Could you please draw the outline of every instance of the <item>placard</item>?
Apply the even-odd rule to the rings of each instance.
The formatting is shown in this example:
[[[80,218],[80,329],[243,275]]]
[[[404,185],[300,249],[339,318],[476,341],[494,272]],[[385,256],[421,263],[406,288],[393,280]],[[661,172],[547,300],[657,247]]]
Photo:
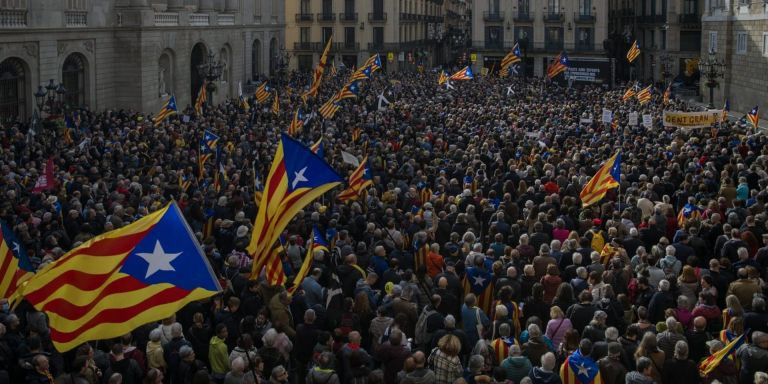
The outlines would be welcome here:
[[[613,119],[613,113],[612,111],[607,109],[603,109],[602,118],[601,122],[602,121],[604,123],[611,123]]]
[[[393,52],[388,52],[387,55],[387,59],[389,62],[393,62],[395,57]]]
[[[630,126],[637,126],[638,124],[638,117],[639,117],[637,112],[630,112],[628,116],[628,121]]]
[[[695,128],[704,128],[709,127],[713,124],[719,123],[722,119],[722,110],[707,110],[709,111],[693,112],[669,111],[664,111],[663,116],[664,127],[673,127],[690,129]]]
[[[650,129],[652,126],[652,116],[649,114],[643,114],[642,119],[643,126]]]

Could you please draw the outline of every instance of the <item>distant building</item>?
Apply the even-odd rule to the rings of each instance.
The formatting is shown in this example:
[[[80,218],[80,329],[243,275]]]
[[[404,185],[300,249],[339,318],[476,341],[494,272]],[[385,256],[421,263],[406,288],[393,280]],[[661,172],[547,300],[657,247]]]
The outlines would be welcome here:
[[[37,107],[34,94],[40,85],[52,79],[55,84],[61,83],[66,90],[62,97],[69,107],[88,107],[95,110],[126,108],[148,112],[156,112],[171,94],[175,95],[180,109],[192,104],[202,83],[196,66],[208,60],[209,51],[223,64],[223,75],[216,82],[217,90],[213,98],[214,102],[236,95],[239,82],[276,72],[285,40],[284,0],[239,1],[233,0],[1,0],[0,5],[0,119],[29,118]]]

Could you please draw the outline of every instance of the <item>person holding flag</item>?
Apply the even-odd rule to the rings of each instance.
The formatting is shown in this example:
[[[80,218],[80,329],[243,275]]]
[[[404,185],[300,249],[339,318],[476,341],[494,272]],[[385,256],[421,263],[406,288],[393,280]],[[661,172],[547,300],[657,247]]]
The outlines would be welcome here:
[[[597,363],[590,357],[593,347],[592,342],[585,338],[580,341],[578,349],[566,358],[560,369],[560,378],[563,384],[603,384],[603,380]]]

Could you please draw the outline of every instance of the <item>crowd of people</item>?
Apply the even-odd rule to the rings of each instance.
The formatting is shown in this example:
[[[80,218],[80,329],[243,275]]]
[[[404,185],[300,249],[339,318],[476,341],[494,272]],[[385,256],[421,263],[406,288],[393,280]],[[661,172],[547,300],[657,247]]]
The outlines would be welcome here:
[[[195,116],[192,106],[154,127],[150,115],[131,110],[77,111],[70,141],[57,129],[31,131],[26,123],[6,123],[0,134],[0,217],[23,243],[35,267],[50,263],[89,238],[133,222],[175,198],[225,289],[211,300],[189,304],[172,317],[140,327],[118,339],[95,341],[61,354],[52,347],[45,315],[24,302],[12,311],[4,300],[0,317],[0,383],[147,384],[264,383],[329,384],[562,383],[569,374],[594,377],[598,367],[603,384],[768,383],[768,311],[766,303],[768,161],[765,136],[734,120],[710,129],[685,130],[662,127],[662,109],[687,110],[694,108],[678,100],[664,106],[658,93],[648,105],[622,99],[623,90],[580,84],[567,87],[545,79],[491,77],[453,83],[454,89],[438,86],[436,73],[375,73],[332,119],[314,116],[297,137],[308,145],[322,139],[325,160],[344,176],[355,168],[342,159],[342,150],[369,161],[374,185],[354,203],[337,202],[337,188],[299,213],[286,228],[283,265],[289,277],[298,271],[315,227],[326,237],[330,249],[314,251],[310,273],[292,293],[261,280],[249,280],[251,262],[246,251],[258,205],[254,196],[269,170],[280,132],[288,128],[307,76],[295,74],[279,88],[282,114],[274,115],[269,101],[246,110],[237,99],[206,107],[202,116]],[[583,207],[578,194],[601,164],[621,150],[621,184],[597,204]],[[205,129],[219,135],[220,156],[199,171],[196,151]],[[740,337],[744,344],[702,376],[698,364]],[[347,75],[326,76],[316,101],[304,106],[312,111],[340,88]],[[33,194],[31,189],[49,158],[53,159],[56,189]],[[628,125],[629,111],[653,115],[651,126]],[[604,108],[615,112],[617,127],[599,122]],[[218,191],[212,180],[220,168],[224,173]],[[192,185],[178,183],[182,172]],[[577,372],[569,362],[582,361]],[[379,94],[388,100],[380,109]]]

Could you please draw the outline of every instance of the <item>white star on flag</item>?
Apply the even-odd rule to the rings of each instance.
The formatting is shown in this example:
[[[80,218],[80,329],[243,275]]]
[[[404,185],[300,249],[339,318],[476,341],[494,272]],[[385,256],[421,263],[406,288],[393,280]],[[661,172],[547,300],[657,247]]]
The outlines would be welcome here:
[[[154,249],[151,253],[136,253],[136,255],[142,258],[148,263],[148,267],[145,278],[148,278],[155,273],[159,271],[175,271],[175,269],[170,263],[177,258],[182,253],[166,253],[162,247],[159,240],[157,240]]]
[[[476,276],[472,278],[474,279],[474,281],[473,285],[481,286],[485,283],[484,282],[486,279],[481,276]]]
[[[583,364],[578,365],[578,371],[577,375],[580,375],[589,376],[589,368],[587,367],[582,363]]]
[[[304,168],[297,172],[294,172],[294,179],[292,183],[292,189],[295,189],[298,183],[301,182],[307,182],[308,180],[304,175],[307,169],[306,165]]]

